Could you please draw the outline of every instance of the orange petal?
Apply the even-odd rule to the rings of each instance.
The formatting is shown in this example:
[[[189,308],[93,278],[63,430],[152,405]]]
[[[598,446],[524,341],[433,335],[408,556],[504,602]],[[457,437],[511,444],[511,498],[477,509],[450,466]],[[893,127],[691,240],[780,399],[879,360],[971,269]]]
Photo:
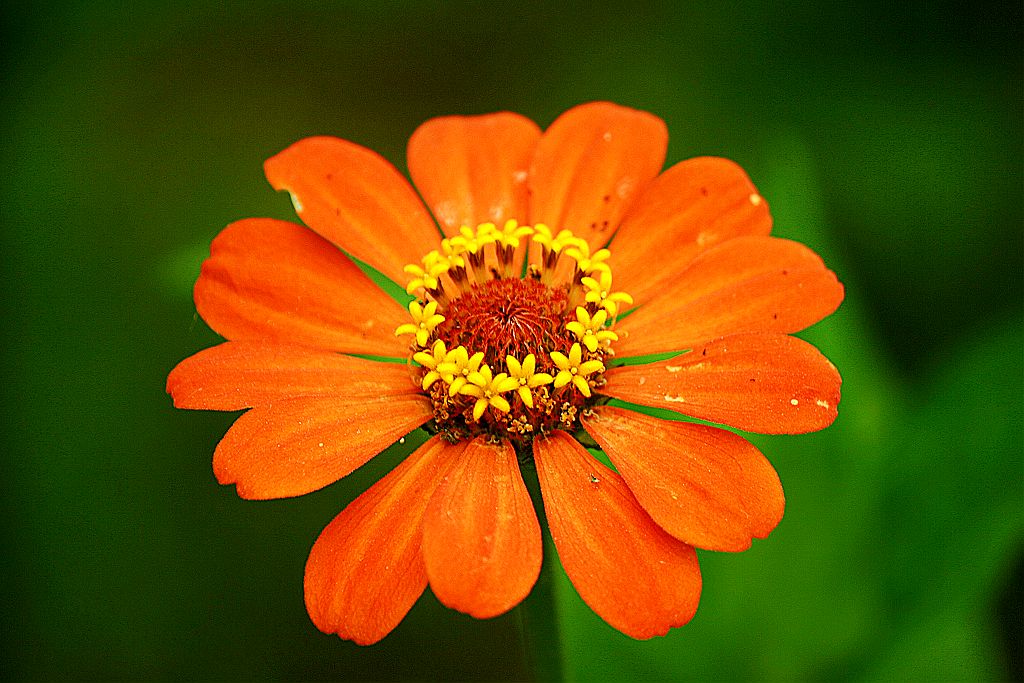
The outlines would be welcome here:
[[[405,356],[408,352],[408,343],[393,336],[395,328],[408,320],[408,312],[364,275],[341,251],[306,228],[290,223],[268,219],[246,219],[230,225],[218,235],[211,245],[211,256],[204,263],[194,293],[198,312],[216,332],[231,340],[256,340],[289,343],[342,352]]]
[[[507,441],[491,445],[482,437],[477,437],[446,474],[428,506],[424,520],[423,550],[430,584],[435,595],[443,604],[478,618],[488,618],[504,613],[522,601],[531,590],[539,574],[542,555],[541,531],[531,500],[521,476],[515,451]]]
[[[215,476],[221,484],[236,483],[239,497],[250,499],[266,499],[298,496],[320,489],[347,475],[394,442],[433,417],[428,399],[420,395],[402,396],[383,396],[372,400],[364,398],[308,397],[289,399],[254,408],[240,417],[229,430],[216,449],[213,463]]]
[[[780,481],[773,467],[752,444],[732,432],[704,425],[663,420],[633,411],[604,405],[583,419],[584,426],[607,454],[639,502],[657,523],[672,535],[688,544],[712,550],[737,551],[749,548],[752,537],[763,538],[771,532],[783,517],[784,497]]]
[[[422,446],[395,469],[351,503],[324,529],[311,550],[306,566],[304,584],[306,606],[312,621],[320,630],[363,645],[373,644],[389,634],[406,615],[428,584],[421,552],[422,521],[424,510],[448,462],[459,454],[462,446],[449,444],[436,436]]]
[[[518,114],[504,112],[482,116],[454,116],[432,119],[421,125],[410,138],[407,154],[410,176],[447,235],[458,234],[459,226],[493,222],[500,227],[508,218],[524,222],[527,218],[527,174],[541,130],[536,124]]]
[[[665,123],[653,115],[606,102],[595,102],[575,107],[562,114],[542,135],[530,171],[530,222],[545,223],[555,231],[569,229],[589,242],[594,249],[604,245],[615,231],[627,209],[649,182],[656,177],[664,162],[668,138]]]
[[[812,345],[797,338],[776,334],[739,334],[711,341],[683,355],[658,363],[613,368],[604,375],[608,383],[599,391],[609,396],[644,405],[669,409],[694,417],[754,432],[769,433],[802,433],[823,429],[835,421],[840,394],[840,375],[834,366]]]
[[[621,478],[594,459],[578,442],[565,432],[557,431],[534,441],[534,452],[548,523],[563,567],[582,598],[593,610],[613,627],[634,638],[643,639],[666,634],[669,628],[685,624],[693,617],[699,601],[701,580],[696,554],[692,547],[674,538],[656,524],[640,506]]]
[[[167,388],[177,408],[230,411],[270,404],[287,398],[342,395],[348,398],[370,399],[421,393],[417,384],[411,380],[408,368],[404,365],[378,362],[273,342],[241,342],[225,343],[203,350],[178,364],[168,377]]]
[[[612,242],[610,264],[615,275],[615,289],[628,292],[639,305],[656,293],[699,253],[721,242],[742,235],[769,235],[773,223],[767,207],[743,169],[729,159],[701,157],[680,162],[667,170],[654,180],[632,206]]]
[[[660,294],[619,322],[620,341],[614,346],[619,357],[688,349],[712,338],[744,332],[769,332],[792,333],[814,324],[836,310],[844,295],[843,287],[813,251],[798,243],[776,238],[755,236],[732,239],[699,255],[686,269],[672,280],[662,284]]]
[[[301,140],[265,162],[265,173],[273,188],[290,192],[297,212],[304,222],[320,234],[355,257],[371,265],[403,286],[409,277],[402,270],[406,264],[419,263],[424,254],[437,247],[439,236],[436,226],[409,183],[389,162],[375,152],[348,141],[330,137],[312,137]]]

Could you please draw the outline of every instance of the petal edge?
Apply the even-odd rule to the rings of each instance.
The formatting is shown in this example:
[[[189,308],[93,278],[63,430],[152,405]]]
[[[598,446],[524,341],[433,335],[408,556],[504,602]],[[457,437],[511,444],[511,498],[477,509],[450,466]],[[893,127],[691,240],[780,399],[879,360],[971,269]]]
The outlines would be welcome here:
[[[575,439],[563,432],[558,431],[534,441],[534,452],[547,519],[562,565],[582,599],[608,624],[635,639],[646,639],[667,633],[669,629],[687,623],[696,612],[701,590],[701,577],[694,549],[672,537],[655,523],[640,506],[620,477],[592,458]]]
[[[479,618],[489,618],[504,613],[522,601],[531,590],[539,574],[542,555],[541,530],[528,492],[520,474],[516,452],[507,441],[493,445],[478,436],[446,473],[432,497],[424,518],[423,552],[430,584],[435,596],[445,605]]]
[[[668,409],[686,415],[754,432],[777,434],[799,434],[824,429],[837,418],[841,379],[836,367],[812,345],[798,338],[779,334],[737,334],[713,340],[677,357],[654,363],[613,368],[604,375],[608,383],[599,391],[608,396],[643,405]]]

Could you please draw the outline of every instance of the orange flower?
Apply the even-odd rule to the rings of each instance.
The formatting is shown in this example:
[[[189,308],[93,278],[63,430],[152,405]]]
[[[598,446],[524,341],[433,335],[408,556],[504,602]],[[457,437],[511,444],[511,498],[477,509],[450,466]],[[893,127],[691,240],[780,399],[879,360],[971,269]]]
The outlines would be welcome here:
[[[841,380],[834,366],[812,346],[791,335],[835,311],[844,290],[818,256],[800,244],[771,237],[768,207],[739,166],[720,158],[692,158],[661,172],[667,143],[665,124],[650,114],[599,101],[568,110],[545,131],[514,113],[433,119],[420,126],[409,141],[408,162],[414,187],[381,156],[348,141],[326,137],[304,139],[267,161],[265,171],[274,188],[288,191],[306,227],[268,218],[233,223],[216,238],[194,291],[197,310],[228,341],[184,360],[168,377],[168,390],[180,409],[244,410],[213,454],[216,478],[250,500],[297,496],[328,486],[418,427],[434,436],[332,520],[317,540],[306,563],[305,602],[316,627],[362,644],[375,643],[394,629],[428,585],[443,604],[483,619],[506,612],[528,595],[541,569],[541,530],[518,461],[534,461],[549,527],[562,564],[583,600],[610,625],[635,638],[650,638],[693,618],[702,583],[694,547],[738,552],[771,532],[783,515],[784,496],[775,470],[755,447],[731,431],[692,422],[656,418],[624,407],[623,403],[662,408],[743,431],[799,434],[827,427],[836,417]],[[349,258],[362,260],[402,285],[416,298],[406,308],[376,287]],[[586,432],[606,452],[616,471],[597,461],[575,437]],[[624,364],[630,357],[680,351],[668,361]],[[398,357],[408,363],[375,362],[351,354]]]

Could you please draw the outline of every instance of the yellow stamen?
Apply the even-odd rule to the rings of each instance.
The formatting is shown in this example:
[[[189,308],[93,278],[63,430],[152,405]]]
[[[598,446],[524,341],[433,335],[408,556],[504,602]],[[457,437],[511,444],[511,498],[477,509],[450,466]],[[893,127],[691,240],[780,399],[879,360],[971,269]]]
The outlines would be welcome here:
[[[531,410],[534,406],[531,389],[551,383],[553,379],[549,373],[535,373],[536,361],[534,354],[529,353],[521,364],[517,359],[510,355],[506,356],[506,362],[509,372],[509,376],[517,382],[517,392],[523,402]]]
[[[610,272],[610,267],[605,262],[611,255],[609,250],[603,248],[591,255],[589,245],[586,241],[579,240],[574,246],[570,247],[565,250],[566,255],[574,259],[577,265],[577,269],[584,274],[589,274],[597,271],[606,272]]]
[[[518,277],[517,269],[514,263],[514,256],[521,243],[521,238],[533,235],[533,228],[529,226],[520,226],[515,219],[507,220],[501,230],[496,233],[495,251],[499,262],[501,277]]]
[[[470,357],[466,348],[461,345],[450,351],[444,362],[438,364],[437,369],[443,378],[449,385],[449,396],[455,396],[466,383],[469,376],[479,370],[484,357],[484,352],[476,352]]]
[[[434,291],[440,288],[439,276],[449,270],[449,262],[435,250],[427,254],[422,260],[422,266],[411,264],[404,266],[404,272],[412,277],[406,288],[407,293],[416,294],[418,290]]]
[[[584,243],[582,239],[575,237],[570,230],[562,229],[556,236],[547,225],[542,223],[539,223],[534,226],[533,241],[550,251],[557,253],[568,247],[578,246]]]
[[[468,376],[468,382],[460,388],[459,393],[477,398],[473,410],[473,420],[478,422],[489,405],[503,412],[509,412],[511,407],[508,401],[499,394],[510,391],[518,386],[518,380],[511,378],[504,372],[494,377],[490,368],[485,364]]]
[[[436,313],[438,305],[436,301],[429,302],[425,305],[421,305],[419,301],[413,300],[409,305],[409,311],[415,323],[401,324],[395,331],[396,336],[408,334],[414,334],[419,347],[426,347],[430,336],[438,325],[445,320],[444,316]]]
[[[461,242],[455,242],[451,239],[446,238],[441,241],[443,256],[451,268],[465,268],[465,260],[462,255],[465,251],[464,246]]]
[[[509,219],[504,225],[501,231],[497,233],[496,238],[497,242],[506,247],[518,248],[520,244],[520,239],[532,235],[534,231],[532,227],[528,226],[520,226],[515,219]]]
[[[626,292],[611,292],[612,277],[610,270],[602,270],[592,273],[598,277],[589,276],[581,278],[581,283],[587,290],[585,297],[585,301],[607,311],[610,317],[616,318],[619,308],[619,304],[632,305],[634,299]]]
[[[566,329],[574,333],[577,337],[591,352],[595,352],[599,346],[609,346],[612,341],[616,341],[618,337],[616,333],[610,330],[603,329],[607,318],[607,310],[601,309],[592,317],[584,307],[576,307],[577,320],[566,324]]]
[[[422,366],[428,369],[422,380],[422,389],[427,390],[436,381],[443,378],[438,369],[439,365],[444,362],[448,355],[444,342],[440,340],[435,340],[430,354],[425,351],[419,351],[413,355],[413,359]]]
[[[590,375],[599,372],[603,372],[605,368],[601,361],[595,360],[582,361],[582,349],[579,343],[574,343],[568,356],[557,351],[552,351],[549,356],[559,370],[554,379],[553,385],[557,389],[565,386],[571,382],[585,397],[591,397],[591,390],[589,384],[585,378]]]

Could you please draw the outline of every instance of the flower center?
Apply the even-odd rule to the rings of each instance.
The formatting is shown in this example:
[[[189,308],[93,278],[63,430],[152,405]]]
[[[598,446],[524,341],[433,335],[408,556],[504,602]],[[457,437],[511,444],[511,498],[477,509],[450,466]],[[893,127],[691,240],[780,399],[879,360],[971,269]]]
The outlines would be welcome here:
[[[508,355],[523,359],[528,353],[542,354],[546,357],[549,350],[569,350],[573,336],[565,329],[567,301],[567,291],[563,288],[552,288],[533,279],[514,279],[492,280],[480,285],[475,284],[466,292],[449,303],[445,310],[445,320],[435,330],[436,337],[452,348],[461,345],[469,349],[483,351],[485,360],[491,363],[496,359],[503,362]]]
[[[529,228],[510,220],[500,229],[489,223],[461,229],[460,235],[442,241],[441,250],[428,253],[420,265],[405,266],[411,278],[406,291],[418,297],[409,306],[412,322],[398,327],[396,335],[413,335],[410,351],[415,379],[432,401],[435,416],[431,427],[454,441],[484,434],[524,447],[537,435],[556,429],[576,431],[580,414],[594,401],[593,389],[602,387],[606,360],[613,355],[612,344],[618,338],[612,329],[619,305],[633,303],[628,294],[611,291],[611,270],[605,262],[610,254],[605,248],[591,254],[588,244],[565,229],[555,235],[543,223]],[[522,267],[530,242],[536,246],[528,269]],[[560,268],[563,256],[570,260],[572,268]]]

